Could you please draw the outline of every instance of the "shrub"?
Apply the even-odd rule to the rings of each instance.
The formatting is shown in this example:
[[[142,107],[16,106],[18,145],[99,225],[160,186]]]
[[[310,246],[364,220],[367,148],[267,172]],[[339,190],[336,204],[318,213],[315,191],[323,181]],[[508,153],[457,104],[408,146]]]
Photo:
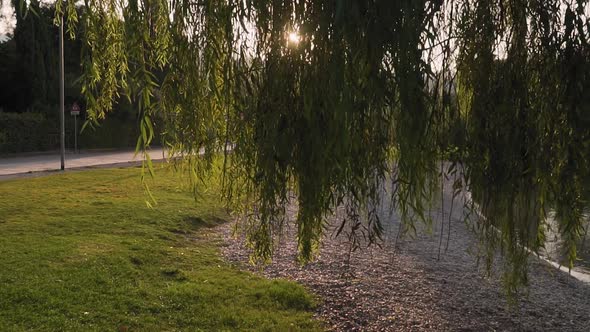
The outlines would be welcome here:
[[[108,117],[105,119],[100,121],[98,125],[93,127],[89,125],[80,133],[79,140],[79,147],[84,149],[91,148],[116,148],[135,147],[136,142],[139,135],[138,124],[132,119],[121,119],[114,117]],[[80,129],[85,121],[79,119],[78,124]]]
[[[0,153],[26,152],[31,151],[41,151],[50,149],[60,141],[51,139],[52,127],[43,114],[35,113],[10,113],[0,112]],[[54,130],[56,134],[58,130]]]
[[[57,117],[47,117],[41,113],[12,113],[0,111],[0,153],[12,153],[38,151],[44,151],[54,149],[59,149],[59,121]],[[78,149],[112,148],[134,148],[139,134],[138,125],[134,119],[113,116],[99,122],[98,126],[88,126],[80,133],[85,120],[80,115],[77,122],[79,135],[78,140]],[[65,124],[65,139],[66,149],[74,149],[74,118],[66,111]],[[159,142],[157,134],[153,142],[156,146]]]

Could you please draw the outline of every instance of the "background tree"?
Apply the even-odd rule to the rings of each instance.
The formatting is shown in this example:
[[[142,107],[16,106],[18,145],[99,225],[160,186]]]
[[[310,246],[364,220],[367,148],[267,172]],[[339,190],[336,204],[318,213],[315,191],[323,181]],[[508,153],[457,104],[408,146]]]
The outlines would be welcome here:
[[[16,112],[32,111],[42,113],[46,116],[53,117],[57,116],[59,60],[58,55],[58,29],[53,23],[55,16],[55,9],[52,5],[42,4],[36,0],[31,1],[28,6],[23,6],[21,0],[11,0],[15,13],[15,27],[12,33],[12,38],[0,46],[4,55],[0,64],[0,69],[7,74],[0,77],[0,83],[3,87],[0,97],[0,105],[6,110]],[[66,96],[67,101],[80,100],[80,85],[76,83],[81,74],[81,46],[80,41],[72,38],[67,40],[64,46],[65,50]]]
[[[19,0],[13,0],[13,4],[16,9],[16,26],[14,32],[14,39],[19,60],[18,64],[20,72],[27,88],[26,93],[30,102],[29,108],[33,109],[39,105],[48,102],[55,105],[55,98],[49,102],[48,97],[53,95],[53,87],[57,85],[56,56],[52,55],[57,51],[53,38],[50,37],[51,19],[48,20],[43,14],[37,0],[32,0],[28,8],[19,6]]]
[[[0,44],[0,107],[4,110],[23,110],[27,108],[30,102],[28,96],[27,82],[23,78],[19,62],[14,39],[12,39]]]

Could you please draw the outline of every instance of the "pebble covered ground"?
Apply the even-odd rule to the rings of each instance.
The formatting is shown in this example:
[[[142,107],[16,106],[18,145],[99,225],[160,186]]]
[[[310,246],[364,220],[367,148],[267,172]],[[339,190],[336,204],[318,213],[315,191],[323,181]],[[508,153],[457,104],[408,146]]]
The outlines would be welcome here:
[[[325,322],[327,329],[336,331],[590,331],[590,284],[581,282],[535,258],[530,258],[529,285],[518,298],[515,305],[509,306],[498,271],[487,278],[481,266],[477,266],[475,254],[478,242],[461,218],[463,211],[457,207],[449,219],[450,193],[445,192],[444,212],[440,208],[432,211],[435,221],[431,232],[418,231],[418,236],[398,238],[396,228],[400,224],[397,216],[384,211],[382,218],[388,222],[383,245],[354,252],[349,256],[349,245],[344,237],[333,238],[334,224],[330,227],[324,238],[318,259],[304,267],[296,262],[296,246],[293,226],[287,228],[275,253],[272,263],[265,266],[253,266],[248,263],[249,253],[241,236],[236,236],[230,223],[219,228],[224,243],[223,252],[226,259],[232,263],[270,278],[284,278],[294,280],[304,285],[319,298],[316,316]],[[440,220],[444,220],[443,239],[439,260]],[[446,251],[447,233],[450,237]]]

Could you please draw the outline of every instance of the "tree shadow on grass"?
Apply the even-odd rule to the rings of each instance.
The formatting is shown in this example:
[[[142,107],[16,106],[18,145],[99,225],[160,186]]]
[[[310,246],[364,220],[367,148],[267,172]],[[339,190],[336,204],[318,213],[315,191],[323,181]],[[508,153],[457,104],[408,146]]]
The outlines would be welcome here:
[[[192,216],[193,215],[183,217],[176,227],[170,228],[168,230],[173,233],[177,234],[186,235],[204,228],[207,229],[211,229],[227,222],[228,221],[218,216],[212,215],[206,215]]]
[[[188,216],[183,218],[183,223],[184,223],[194,230],[205,227],[206,228],[212,228],[220,225],[228,221],[217,216],[211,215],[204,215],[202,216]]]

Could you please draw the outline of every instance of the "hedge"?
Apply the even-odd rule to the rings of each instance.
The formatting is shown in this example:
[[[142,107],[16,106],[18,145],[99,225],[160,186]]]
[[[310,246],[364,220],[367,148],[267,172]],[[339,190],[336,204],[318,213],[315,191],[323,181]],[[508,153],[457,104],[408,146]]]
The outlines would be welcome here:
[[[54,148],[56,143],[59,144],[58,135],[58,131],[52,128],[52,124],[48,121],[43,114],[35,113],[10,113],[0,112],[0,153],[26,152],[33,151],[42,151]],[[55,131],[55,140],[52,139],[52,131]]]
[[[125,119],[125,120],[114,117],[108,118],[100,121],[98,125],[93,127],[89,125],[80,133],[78,141],[79,147],[84,149],[93,148],[118,148],[135,147],[139,135],[138,124],[132,119]],[[78,122],[79,128],[81,128],[84,120],[79,119]]]
[[[59,121],[55,118],[46,118],[42,113],[16,113],[0,112],[0,154],[37,151],[43,151],[59,149]],[[101,121],[97,127],[87,126],[83,132],[79,133],[78,140],[78,149],[107,148],[134,148],[139,136],[138,126],[134,117],[124,118],[112,117]],[[66,149],[74,149],[74,118],[67,113],[65,120],[66,134]],[[83,117],[78,117],[78,129],[82,127],[84,121]],[[157,145],[159,136],[157,135],[153,143]]]

